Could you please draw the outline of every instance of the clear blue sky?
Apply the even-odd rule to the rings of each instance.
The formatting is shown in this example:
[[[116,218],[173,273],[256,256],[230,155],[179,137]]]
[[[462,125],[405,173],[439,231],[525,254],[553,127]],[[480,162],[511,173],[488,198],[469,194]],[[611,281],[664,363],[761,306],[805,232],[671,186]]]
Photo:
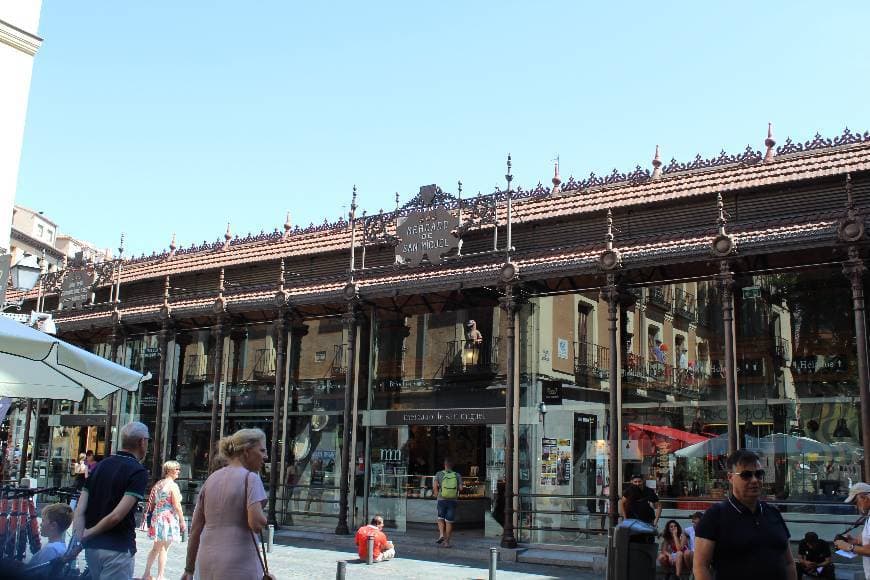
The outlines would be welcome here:
[[[333,220],[346,210],[354,183],[358,185],[361,206],[371,211],[391,208],[396,190],[406,202],[422,184],[437,183],[452,193],[459,178],[467,193],[488,192],[503,182],[505,154],[513,154],[515,183],[529,188],[552,177],[552,158],[560,155],[563,178],[649,166],[657,142],[665,161],[762,147],[768,120],[781,144],[787,136],[806,141],[817,131],[833,137],[844,129],[870,130],[870,45],[866,41],[870,2],[591,2],[481,2],[98,1],[44,0],[40,33],[46,39],[35,61],[16,202],[44,211],[69,233],[115,249],[121,231],[126,232],[128,252],[163,250],[175,231],[180,246],[221,238],[229,221],[235,234],[280,227],[288,209],[298,225]]]

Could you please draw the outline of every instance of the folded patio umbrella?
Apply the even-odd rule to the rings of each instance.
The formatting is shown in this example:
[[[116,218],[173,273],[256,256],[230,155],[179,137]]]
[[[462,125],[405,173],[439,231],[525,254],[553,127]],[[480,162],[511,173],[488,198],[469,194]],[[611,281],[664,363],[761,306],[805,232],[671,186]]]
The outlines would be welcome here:
[[[42,398],[81,401],[86,390],[100,400],[120,389],[135,391],[143,380],[150,378],[150,373],[145,376],[9,318],[0,316],[0,396],[32,398]]]

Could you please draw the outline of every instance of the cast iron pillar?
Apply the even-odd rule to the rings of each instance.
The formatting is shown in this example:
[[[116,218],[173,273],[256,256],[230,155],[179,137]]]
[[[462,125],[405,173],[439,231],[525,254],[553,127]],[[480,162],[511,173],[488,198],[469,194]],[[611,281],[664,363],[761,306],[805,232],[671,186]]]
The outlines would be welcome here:
[[[728,260],[720,260],[720,269],[719,280],[721,291],[722,303],[723,328],[725,343],[725,366],[727,417],[728,449],[729,455],[740,448],[738,432],[737,409],[736,365],[735,350],[734,327],[734,299],[733,290],[734,280]]]
[[[210,434],[209,439],[212,451],[209,456],[209,471],[213,467],[218,448],[218,441],[217,437],[219,425],[218,413],[221,388],[223,365],[223,350],[225,335],[225,321],[223,316],[218,316],[216,323],[212,329],[213,335],[215,339],[215,344],[213,354],[213,387],[211,417]]]
[[[162,321],[158,337],[159,345],[159,353],[157,385],[154,435],[152,453],[151,475],[154,482],[162,478],[163,448],[162,441],[163,433],[162,426],[164,415],[164,406],[166,382],[165,380],[171,320],[166,316]]]
[[[26,398],[25,421],[24,431],[22,439],[22,447],[19,465],[19,479],[24,478],[26,469],[28,448],[30,443],[30,438],[31,416],[33,412],[33,407],[34,403],[32,398]]]
[[[870,449],[870,398],[868,398],[868,361],[867,334],[865,311],[865,302],[863,286],[863,276],[866,268],[856,246],[850,246],[848,252],[849,258],[844,264],[843,268],[844,274],[850,279],[857,347],[858,384],[860,397],[861,439],[863,448]],[[863,481],[870,475],[870,454],[865,452],[863,462]]]
[[[619,395],[620,383],[619,352],[619,316],[620,310],[619,291],[613,274],[608,274],[604,294],[608,307],[608,332],[610,353],[609,368],[610,385],[609,396],[609,426],[608,439],[610,448],[608,469],[609,489],[608,501],[609,505],[609,521],[611,529],[618,524],[618,505],[620,489],[619,480],[619,468],[620,422]]]
[[[500,305],[507,317],[505,350],[506,349],[505,450],[505,499],[503,532],[501,540],[501,547],[512,549],[517,547],[514,524],[515,513],[514,506],[515,499],[514,492],[514,485],[515,475],[514,471],[516,431],[517,427],[514,420],[514,409],[516,397],[516,383],[515,374],[516,359],[515,352],[516,316],[518,304],[514,294],[513,284],[509,283],[504,287],[505,294],[500,300]]]
[[[285,362],[287,346],[286,336],[287,332],[287,317],[286,308],[282,307],[279,311],[279,316],[275,323],[276,341],[276,355],[275,386],[274,393],[270,467],[268,520],[270,524],[277,526],[276,510],[277,496],[277,490],[279,483],[278,473],[280,464],[279,447],[280,427],[283,421],[281,413],[285,380]]]
[[[348,308],[342,318],[343,324],[347,333],[347,345],[345,357],[346,373],[343,421],[343,431],[341,456],[338,523],[335,532],[339,535],[346,535],[350,533],[348,522],[348,514],[350,479],[354,473],[353,464],[353,455],[350,447],[352,443],[352,433],[355,421],[352,411],[356,395],[356,375],[355,371],[357,326],[359,322],[358,298],[355,285],[351,282],[346,290],[346,294],[353,294],[348,302]]]
[[[110,337],[111,343],[111,349],[110,360],[115,363],[125,366],[123,361],[118,361],[118,352],[123,339],[118,312],[116,310],[113,315],[114,321]],[[109,457],[112,452],[112,432],[114,421],[114,412],[116,393],[112,393],[108,398],[106,423],[105,446],[104,456]]]

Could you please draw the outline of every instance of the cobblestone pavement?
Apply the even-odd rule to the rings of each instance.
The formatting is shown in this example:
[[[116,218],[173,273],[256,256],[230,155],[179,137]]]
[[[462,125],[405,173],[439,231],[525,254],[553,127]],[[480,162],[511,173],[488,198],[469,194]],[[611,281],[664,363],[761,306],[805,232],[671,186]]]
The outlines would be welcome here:
[[[275,545],[269,557],[270,569],[279,580],[292,579],[318,579],[331,580],[336,578],[337,561],[347,561],[347,580],[385,578],[455,580],[488,579],[488,569],[485,562],[478,560],[443,563],[420,559],[401,558],[401,551],[395,560],[379,563],[369,566],[359,560],[354,552],[318,547],[316,543],[300,541],[293,546]],[[550,580],[561,579],[592,580],[599,577],[591,573],[568,568],[526,564],[510,564],[500,563],[497,580]],[[178,580],[183,572],[187,543],[171,546],[168,558],[166,580]],[[151,545],[144,533],[139,532],[135,574],[139,577],[143,574],[148,552]],[[156,565],[150,572],[156,577]]]

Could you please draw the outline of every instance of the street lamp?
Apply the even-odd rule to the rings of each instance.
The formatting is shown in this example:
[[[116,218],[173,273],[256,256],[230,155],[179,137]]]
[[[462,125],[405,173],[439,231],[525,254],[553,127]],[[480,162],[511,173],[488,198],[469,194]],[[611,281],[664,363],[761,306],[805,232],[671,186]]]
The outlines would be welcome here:
[[[28,291],[35,286],[41,273],[41,269],[36,256],[29,255],[21,259],[18,263],[11,267],[10,271],[12,282],[12,286],[17,289]]]

